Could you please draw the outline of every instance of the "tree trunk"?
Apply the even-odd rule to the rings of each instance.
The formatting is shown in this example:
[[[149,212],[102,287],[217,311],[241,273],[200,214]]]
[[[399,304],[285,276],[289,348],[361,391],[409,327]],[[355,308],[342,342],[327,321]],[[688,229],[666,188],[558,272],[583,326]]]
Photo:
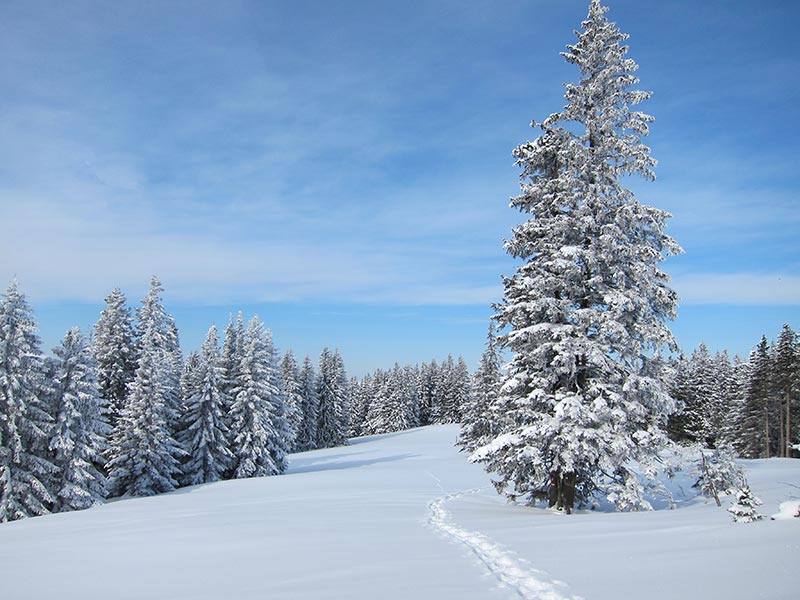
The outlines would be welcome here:
[[[784,456],[788,457],[792,457],[791,447],[792,443],[791,432],[791,398],[790,389],[787,389],[786,394],[786,442],[784,452]]]
[[[566,514],[571,514],[574,505],[576,489],[576,474],[573,472],[567,472],[563,477],[562,487],[563,499],[562,505]]]
[[[559,470],[555,470],[550,473],[550,485],[548,495],[548,507],[562,510],[567,514],[571,514],[574,504],[576,489],[576,474],[572,472],[563,473]]]
[[[765,408],[765,450],[766,458],[770,458],[770,438],[769,415],[769,408],[767,405]]]

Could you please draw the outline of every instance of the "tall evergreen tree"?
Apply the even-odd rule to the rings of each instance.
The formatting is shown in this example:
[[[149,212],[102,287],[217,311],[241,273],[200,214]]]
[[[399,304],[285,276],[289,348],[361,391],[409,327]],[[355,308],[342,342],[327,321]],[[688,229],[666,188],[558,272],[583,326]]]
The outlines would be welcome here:
[[[233,419],[231,413],[232,404],[235,397],[235,390],[239,376],[240,367],[244,351],[244,317],[240,311],[235,322],[231,313],[226,329],[220,357],[221,378],[220,383],[220,390],[224,400],[222,408],[223,420],[226,428],[229,433],[228,449],[234,456],[236,452],[233,437],[235,435]],[[224,474],[225,479],[232,477],[234,473],[230,471]]]
[[[222,371],[217,330],[213,325],[209,330],[201,351],[196,360],[187,360],[187,365],[194,365],[186,374],[184,388],[184,405],[181,430],[178,440],[188,456],[182,468],[181,482],[185,485],[193,485],[220,480],[232,466],[234,457],[229,449],[229,433],[225,421],[224,408],[228,403],[222,391]]]
[[[562,56],[580,69],[580,82],[566,85],[566,107],[537,126],[542,131],[535,141],[521,145],[513,152],[522,170],[522,192],[511,204],[531,217],[515,229],[505,248],[511,255],[524,261],[513,277],[504,279],[504,299],[497,308],[499,325],[510,329],[501,342],[513,355],[498,404],[512,424],[501,435],[472,455],[498,476],[496,487],[513,497],[548,501],[550,505],[570,512],[575,502],[588,500],[594,492],[603,491],[619,508],[645,506],[641,484],[628,466],[632,460],[652,461],[666,440],[661,428],[676,405],[661,385],[659,350],[676,345],[665,321],[674,317],[677,298],[659,266],[665,256],[681,250],[664,231],[668,213],[639,203],[622,182],[630,174],[652,179],[655,162],[641,139],[653,118],[632,108],[651,95],[635,89],[637,64],[627,56],[626,36],[606,18],[607,8],[593,0],[577,40]]]
[[[355,377],[351,378],[349,387],[351,403],[350,409],[350,422],[349,437],[357,437],[368,434],[366,426],[369,411],[374,394],[373,385],[373,379],[370,374],[366,374],[361,380]]]
[[[680,360],[677,365],[678,369],[672,391],[672,395],[679,403],[679,409],[670,417],[669,428],[671,436],[678,441],[698,442],[712,448],[719,431],[724,403],[721,386],[719,362],[711,356],[705,343],[702,342],[689,358]]]
[[[54,499],[48,485],[56,475],[58,469],[47,459],[47,448],[52,429],[52,420],[42,399],[42,387],[43,360],[34,316],[25,296],[19,292],[16,280],[11,281],[0,304],[0,522],[4,522],[47,513]]]
[[[128,388],[134,377],[137,361],[133,320],[125,295],[116,287],[105,300],[106,306],[94,328],[94,346],[98,370],[98,384],[100,396],[107,402],[109,424],[115,425],[127,398]]]
[[[291,438],[289,447],[293,451],[299,451],[300,449],[297,445],[297,440],[303,418],[302,409],[303,400],[299,378],[299,372],[297,363],[291,350],[288,350],[282,359],[280,365],[286,401],[287,417],[291,434]]]
[[[417,389],[414,381],[409,381],[408,373],[396,363],[394,367],[386,376],[377,390],[375,396],[370,404],[364,431],[370,434],[380,434],[406,430],[416,425],[415,409],[418,402]]]
[[[417,427],[421,425],[421,410],[420,387],[421,374],[420,369],[416,366],[407,365],[403,367],[402,384],[404,390],[403,394],[406,399],[409,423],[409,427]],[[466,365],[464,362],[464,367],[466,370]]]
[[[129,388],[129,396],[111,438],[108,466],[109,492],[113,495],[147,496],[174,490],[177,486],[181,459],[186,455],[175,438],[178,427],[180,400],[180,353],[174,321],[164,310],[160,296],[162,289],[159,281],[154,277],[151,282],[151,287],[139,311],[139,360],[134,379]]]
[[[296,441],[296,448],[301,451],[316,449],[318,414],[318,408],[319,404],[314,366],[310,357],[306,355],[299,376],[299,389],[302,400],[301,411],[302,417]]]
[[[180,381],[183,369],[183,365],[177,327],[174,318],[166,312],[161,296],[163,288],[157,277],[153,276],[149,290],[137,312],[140,345],[144,345],[144,336],[149,336],[150,350],[159,354],[158,363],[160,383],[165,403],[165,415],[168,430],[174,438],[179,428],[181,392]]]
[[[427,425],[434,422],[434,416],[437,393],[437,386],[440,378],[439,371],[439,366],[434,358],[430,363],[423,363],[420,368],[419,388],[420,408],[419,420],[421,425]]]
[[[796,420],[793,420],[793,406],[797,403],[796,398],[800,390],[800,359],[798,349],[797,335],[788,324],[784,324],[776,343],[774,365],[774,382],[776,395],[779,399],[780,415],[778,420],[780,433],[779,440],[778,456],[791,457],[791,445],[798,442]]]
[[[324,348],[320,358],[317,382],[318,410],[317,435],[316,441],[318,449],[343,445],[347,443],[349,404],[346,373],[338,349],[332,354],[328,348]]]
[[[292,436],[287,416],[286,402],[279,367],[269,331],[265,331],[261,322],[256,315],[249,322],[243,337],[243,350],[231,412],[234,436],[234,454],[236,458],[235,478],[268,476],[282,473],[287,467],[286,456]]]
[[[749,362],[749,377],[741,419],[742,423],[740,438],[737,448],[744,457],[753,458],[763,457],[768,458],[774,454],[774,430],[777,416],[772,399],[772,368],[769,345],[764,335],[761,340],[751,354]]]
[[[242,312],[239,312],[235,323],[231,314],[225,331],[225,335],[220,358],[220,365],[222,369],[223,380],[222,381],[222,389],[226,396],[232,397],[232,393],[238,374],[239,363],[243,354],[244,332],[244,325]]]
[[[53,511],[80,510],[102,502],[106,496],[106,479],[99,467],[103,464],[101,452],[105,450],[110,429],[106,420],[106,400],[100,397],[98,382],[98,371],[93,349],[77,327],[68,331],[59,347],[54,349],[53,370],[55,376],[54,387],[54,406],[55,424],[49,447],[54,454],[53,462],[58,469],[57,484],[53,490],[54,502]]]
[[[501,355],[495,332],[494,322],[490,322],[485,351],[482,355],[479,367],[474,376],[470,400],[463,409],[461,422],[462,428],[458,443],[464,450],[471,452],[490,441],[503,429],[503,415],[492,414],[500,392],[501,382]]]

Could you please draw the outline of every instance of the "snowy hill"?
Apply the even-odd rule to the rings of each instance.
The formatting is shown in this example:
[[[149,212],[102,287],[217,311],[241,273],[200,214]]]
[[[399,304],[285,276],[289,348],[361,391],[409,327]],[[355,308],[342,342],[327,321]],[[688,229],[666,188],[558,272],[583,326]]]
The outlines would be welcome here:
[[[197,486],[166,495],[114,502],[88,510],[0,524],[0,597],[11,600],[57,598],[61,600],[122,599],[402,599],[582,598],[591,599],[649,598],[795,599],[800,593],[800,519],[767,520],[750,524],[734,524],[726,511],[695,497],[689,488],[678,509],[629,514],[584,512],[568,517],[542,510],[509,505],[495,494],[485,473],[453,448],[457,427],[439,426],[354,440],[350,446],[291,455],[288,475]],[[745,461],[752,489],[763,499],[762,513],[777,513],[782,502],[800,497],[800,460]]]

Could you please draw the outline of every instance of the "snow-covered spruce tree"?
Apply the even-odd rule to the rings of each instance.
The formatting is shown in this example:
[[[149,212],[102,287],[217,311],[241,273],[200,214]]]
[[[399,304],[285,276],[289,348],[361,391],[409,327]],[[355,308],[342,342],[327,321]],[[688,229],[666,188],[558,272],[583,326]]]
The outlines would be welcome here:
[[[53,497],[48,487],[57,473],[57,469],[47,458],[47,447],[52,429],[52,420],[42,399],[42,387],[43,359],[33,313],[24,295],[19,292],[16,280],[11,280],[0,305],[0,522],[4,522],[47,513],[53,501]]]
[[[287,408],[279,366],[269,331],[265,329],[258,317],[254,316],[249,322],[244,333],[243,355],[241,360],[230,414],[233,425],[233,448],[236,461],[234,478],[244,478],[274,475],[284,472],[287,466],[286,454],[292,441],[292,434],[287,417]]]
[[[734,522],[749,523],[762,519],[764,516],[757,512],[756,507],[762,504],[761,500],[754,495],[748,485],[744,484],[740,489],[736,491],[734,501],[727,510],[731,513]]]
[[[434,423],[455,423],[460,422],[463,408],[468,402],[471,391],[469,372],[463,357],[459,356],[458,361],[454,361],[452,355],[448,355],[447,359],[440,365],[435,382],[435,386],[430,405],[430,420]]]
[[[501,357],[493,320],[488,331],[486,348],[482,356],[478,370],[474,373],[471,398],[462,411],[461,428],[458,444],[462,449],[471,453],[479,447],[491,441],[502,429],[502,415],[492,415],[500,391],[501,381]]]
[[[217,327],[213,326],[208,331],[206,339],[196,360],[187,360],[187,365],[194,364],[193,368],[186,372],[184,379],[184,398],[180,432],[178,440],[187,455],[186,459],[181,469],[182,473],[180,480],[183,485],[190,485],[218,481],[232,466],[234,458],[229,449],[229,433],[226,426],[223,410],[228,402],[221,389],[222,375]]]
[[[420,408],[419,413],[419,417],[420,425],[427,425],[433,423],[433,415],[439,377],[439,366],[434,358],[430,363],[423,363],[420,368],[419,389]]]
[[[772,392],[773,387],[772,376],[772,362],[770,356],[770,349],[766,337],[762,336],[761,341],[751,353],[748,365],[749,376],[741,418],[741,427],[740,440],[737,445],[741,455],[747,458],[768,458],[774,454],[774,430],[778,416]]]
[[[311,358],[307,355],[304,360],[299,376],[299,389],[302,400],[301,409],[302,416],[300,426],[295,444],[298,450],[302,451],[316,448],[318,414],[318,400],[315,371]]]
[[[355,377],[351,378],[349,386],[350,394],[350,422],[349,437],[358,437],[367,434],[366,424],[369,410],[374,393],[373,388],[373,379],[370,374],[366,374],[361,380]]]
[[[705,343],[701,343],[688,359],[682,358],[677,365],[677,371],[671,394],[678,402],[678,410],[669,418],[669,431],[672,438],[679,442],[699,442],[712,448],[721,426],[721,418],[725,409],[720,380],[719,363],[710,354]]]
[[[796,397],[800,392],[800,354],[798,347],[797,335],[788,324],[784,324],[775,345],[774,376],[775,394],[779,400],[780,414],[778,421],[780,433],[779,438],[778,456],[791,457],[791,446],[797,439],[797,429],[796,422],[793,418],[793,406],[796,402]]]
[[[511,422],[498,437],[475,452],[472,457],[498,476],[495,486],[510,497],[524,497],[530,504],[540,499],[567,512],[601,491],[619,507],[648,507],[635,474],[629,470],[631,460],[651,461],[666,442],[663,426],[676,404],[662,387],[660,349],[676,347],[665,320],[673,318],[677,299],[659,265],[665,254],[675,254],[681,249],[664,231],[668,213],[639,203],[621,181],[630,174],[652,179],[655,161],[642,141],[652,117],[632,109],[651,94],[633,89],[637,65],[627,55],[626,36],[606,18],[607,8],[593,0],[577,41],[562,56],[581,70],[579,83],[566,85],[566,108],[537,125],[541,136],[513,151],[522,170],[522,193],[510,203],[530,218],[515,228],[505,249],[523,262],[513,277],[504,279],[504,298],[495,315],[500,325],[509,329],[500,342],[514,354],[497,405]]]
[[[234,426],[230,412],[235,394],[235,389],[244,350],[244,323],[243,314],[239,312],[235,322],[232,313],[225,331],[225,335],[221,350],[220,361],[221,372],[220,389],[225,402],[222,408],[224,425],[229,433],[228,448],[231,453],[235,454],[233,438],[235,434],[233,430]],[[223,479],[228,479],[234,476],[231,470],[224,474]]]
[[[696,444],[693,451],[700,457],[695,469],[695,474],[698,478],[695,487],[699,488],[705,496],[715,499],[717,506],[721,506],[719,494],[730,494],[747,485],[743,470],[736,462],[736,453],[732,446],[723,445],[713,450],[706,451],[701,444]]]
[[[409,423],[409,427],[417,427],[421,425],[421,420],[420,383],[421,373],[417,366],[407,365],[403,367],[403,378],[402,383],[404,390],[404,395],[407,405]],[[466,371],[466,363],[464,363],[464,368]]]
[[[166,408],[165,416],[169,433],[174,437],[178,432],[181,407],[181,393],[180,382],[183,369],[183,364],[177,328],[174,318],[165,311],[161,296],[163,288],[157,277],[153,276],[149,290],[137,312],[138,322],[137,327],[140,338],[140,346],[145,335],[150,335],[150,348],[160,354],[159,363],[160,377]]]
[[[316,444],[318,448],[323,448],[346,445],[349,426],[349,398],[346,375],[341,357],[338,349],[332,354],[328,348],[324,348],[320,358],[317,380],[318,414]]]
[[[52,363],[54,375],[53,396],[55,423],[49,447],[53,454],[53,462],[58,469],[57,483],[53,492],[54,500],[53,511],[80,510],[102,502],[106,496],[106,479],[99,467],[103,464],[102,453],[106,448],[110,429],[105,417],[106,410],[106,400],[100,397],[98,383],[98,369],[93,349],[77,327],[67,332],[59,347],[55,348]]]
[[[180,386],[182,402],[181,414],[185,408],[185,401],[191,394],[195,383],[196,373],[200,366],[200,353],[197,351],[193,351],[185,358],[180,381]]]
[[[186,455],[175,437],[178,427],[181,367],[177,333],[173,320],[164,310],[160,297],[161,285],[155,277],[151,280],[151,289],[145,298],[139,311],[139,357],[134,379],[129,387],[128,397],[111,437],[107,470],[110,495],[148,496],[174,490],[177,486],[181,459]]]
[[[128,387],[134,377],[137,361],[133,320],[125,295],[116,287],[105,300],[106,306],[95,325],[93,341],[98,369],[98,383],[100,395],[107,402],[109,411],[108,418],[111,425],[115,425],[126,400]]]
[[[291,443],[289,447],[293,451],[299,451],[297,444],[297,439],[302,420],[302,406],[303,402],[301,391],[298,366],[291,350],[288,350],[282,359],[280,365],[286,402],[287,417],[291,434]]]
[[[745,421],[745,408],[746,394],[750,373],[749,363],[743,360],[737,355],[730,366],[728,381],[723,385],[729,407],[726,416],[721,432],[721,439],[724,443],[733,445],[738,455],[743,457]]]
[[[380,434],[406,430],[416,425],[415,407],[417,400],[417,392],[413,381],[408,381],[408,372],[395,363],[394,369],[387,374],[369,407],[365,429],[365,433],[374,434]]]
[[[740,366],[738,363],[732,363],[726,349],[716,353],[713,359],[714,369],[717,379],[715,387],[716,395],[714,402],[717,408],[716,414],[709,414],[709,421],[713,429],[713,441],[715,446],[725,445],[733,447],[736,437],[736,420],[740,414],[743,397],[743,388],[740,384],[738,371]]]
[[[242,312],[239,312],[235,323],[231,314],[225,332],[225,336],[222,347],[220,359],[220,364],[222,371],[223,378],[221,384],[222,390],[227,397],[232,398],[233,389],[238,375],[239,364],[243,354],[244,332],[244,324]]]

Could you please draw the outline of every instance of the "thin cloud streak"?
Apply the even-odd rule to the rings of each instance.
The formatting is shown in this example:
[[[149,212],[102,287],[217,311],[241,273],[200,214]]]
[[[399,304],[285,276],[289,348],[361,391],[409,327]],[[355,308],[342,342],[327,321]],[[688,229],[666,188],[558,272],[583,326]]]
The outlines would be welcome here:
[[[682,275],[674,278],[673,287],[680,295],[682,304],[715,304],[769,306],[800,306],[800,277],[792,275],[770,274],[735,273],[729,274],[707,273]]]

